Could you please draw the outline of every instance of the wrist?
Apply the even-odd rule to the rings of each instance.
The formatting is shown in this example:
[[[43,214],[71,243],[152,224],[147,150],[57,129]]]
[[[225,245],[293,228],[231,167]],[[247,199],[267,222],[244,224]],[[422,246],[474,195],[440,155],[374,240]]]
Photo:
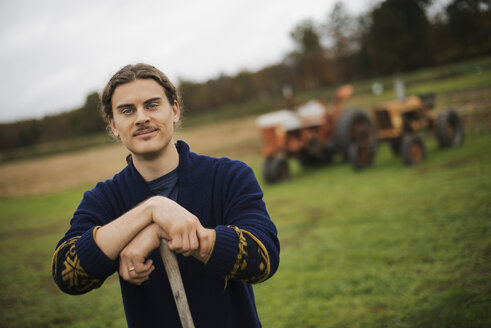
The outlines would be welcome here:
[[[205,231],[203,239],[203,244],[200,240],[200,244],[202,244],[206,246],[201,249],[200,248],[200,253],[201,261],[206,264],[210,258],[212,254],[215,245],[216,233],[214,229],[212,229],[204,228]]]
[[[168,235],[159,225],[155,223],[151,223],[147,228],[160,240],[160,239],[164,239],[168,240],[170,239]]]
[[[145,205],[145,212],[146,216],[150,218],[150,220],[149,224],[154,223],[156,223],[154,219],[156,215],[153,213],[156,213],[159,207],[161,207],[162,201],[165,200],[165,197],[159,196],[154,196],[150,198],[144,203]]]

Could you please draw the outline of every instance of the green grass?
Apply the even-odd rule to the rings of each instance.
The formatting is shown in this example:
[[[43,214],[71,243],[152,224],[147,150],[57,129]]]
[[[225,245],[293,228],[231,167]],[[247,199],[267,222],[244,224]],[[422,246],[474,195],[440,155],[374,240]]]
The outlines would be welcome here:
[[[72,297],[62,294],[53,283],[50,272],[51,257],[57,242],[62,234],[68,227],[70,218],[81,196],[82,188],[57,194],[34,197],[26,197],[0,200],[0,282],[2,289],[0,300],[0,316],[2,320],[1,327],[121,327],[126,325],[116,276],[109,278],[104,287],[89,294],[79,297]]]
[[[386,146],[380,147],[374,168],[357,173],[347,165],[339,162],[318,169],[302,170],[294,162],[291,181],[273,186],[263,186],[268,209],[278,228],[281,245],[281,262],[279,270],[273,278],[255,287],[258,310],[264,327],[485,327],[491,324],[491,154],[491,134],[470,135],[461,148],[441,151],[433,140],[428,140],[426,161],[417,167],[405,167],[399,158],[393,157]],[[82,296],[71,296],[61,293],[52,282],[50,271],[51,258],[55,245],[68,226],[68,221],[81,198],[84,187],[56,194],[0,200],[0,282],[2,289],[0,296],[2,327],[117,327],[126,326],[117,277],[113,276],[99,289]],[[249,162],[259,176],[260,157],[255,157]]]

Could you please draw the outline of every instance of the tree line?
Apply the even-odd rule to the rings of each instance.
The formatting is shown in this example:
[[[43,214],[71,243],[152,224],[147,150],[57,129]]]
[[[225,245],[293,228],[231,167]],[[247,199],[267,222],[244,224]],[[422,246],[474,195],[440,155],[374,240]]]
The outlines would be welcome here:
[[[299,22],[289,33],[295,45],[291,52],[285,55],[282,61],[254,72],[242,71],[232,76],[222,74],[205,82],[200,83],[181,79],[178,84],[184,100],[184,106],[188,116],[203,114],[222,106],[280,97],[292,92],[301,92],[366,78],[403,72],[430,66],[445,64],[464,59],[491,54],[491,0],[452,0],[439,12],[429,13],[433,0],[385,0],[378,3],[367,12],[357,17],[351,16],[341,1],[337,2],[332,10],[326,14],[324,21],[319,22],[309,19]],[[88,95],[84,106],[71,112],[45,118],[0,125],[0,150],[104,131],[104,125],[98,111],[98,93]]]

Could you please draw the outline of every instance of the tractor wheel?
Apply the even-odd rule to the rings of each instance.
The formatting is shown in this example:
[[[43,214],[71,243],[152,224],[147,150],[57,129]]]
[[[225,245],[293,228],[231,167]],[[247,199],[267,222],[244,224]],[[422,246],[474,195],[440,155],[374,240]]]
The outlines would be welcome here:
[[[403,162],[407,165],[414,165],[419,163],[424,160],[425,156],[425,147],[422,138],[413,134],[411,134],[404,137],[402,141],[402,147],[401,151],[402,151]]]
[[[438,117],[436,123],[436,133],[440,148],[453,147],[459,146],[463,143],[464,139],[464,134],[463,125],[460,117],[456,111],[450,109],[441,113]]]
[[[367,168],[372,166],[374,157],[374,152],[373,148],[362,147],[357,144],[350,144],[348,152],[348,158],[351,163],[355,169],[359,170]]]
[[[344,111],[337,122],[335,133],[336,146],[338,150],[346,159],[350,159],[350,147],[353,145],[358,145],[357,150],[363,150],[371,154],[372,157],[375,153],[376,147],[376,134],[372,123],[368,114],[362,110],[358,109],[350,109]],[[354,162],[353,165],[357,166]]]
[[[263,164],[263,171],[262,169],[264,179],[268,183],[274,183],[286,180],[288,179],[290,174],[289,169],[288,163],[286,159],[274,157],[268,157]]]

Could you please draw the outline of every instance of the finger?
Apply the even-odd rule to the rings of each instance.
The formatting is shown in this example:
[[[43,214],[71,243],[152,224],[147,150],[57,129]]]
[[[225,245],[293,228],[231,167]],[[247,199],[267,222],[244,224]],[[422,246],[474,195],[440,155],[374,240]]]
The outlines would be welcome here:
[[[151,264],[150,264],[146,270],[139,273],[138,276],[149,276],[155,268],[155,266]]]
[[[135,273],[131,275],[131,279],[141,279],[147,277],[154,271],[155,267],[153,265],[146,270],[138,273]]]
[[[133,283],[131,284],[136,284],[138,285],[145,281],[149,279],[150,274],[152,273],[155,268],[156,267],[152,266],[146,271],[140,274],[132,274],[128,279],[124,279],[127,281]]]
[[[135,271],[136,269],[134,264],[132,263],[127,263],[127,271],[129,276],[130,274],[130,276],[135,273]]]
[[[169,241],[168,242],[169,249],[173,251],[178,251],[182,246],[182,241],[181,236],[176,236],[176,237]]]
[[[195,250],[199,248],[200,241],[199,240],[198,231],[194,231],[190,236],[190,250],[194,251]]]
[[[182,237],[182,245],[180,251],[181,253],[189,251],[190,247],[190,243],[189,236],[187,233],[184,233]]]
[[[126,280],[130,279],[129,274],[128,267],[129,269],[127,262],[125,261],[120,260],[120,264],[119,273],[121,277],[125,280]]]
[[[140,279],[150,275],[153,270],[154,270],[153,261],[150,259],[143,263],[139,264],[135,270],[129,273],[129,276],[133,279]]]
[[[137,274],[141,274],[143,272],[147,271],[151,266],[153,262],[151,259],[146,260],[148,261],[142,262],[137,262],[134,267],[136,269],[132,270],[128,270],[131,272],[131,271]]]
[[[194,253],[199,249],[200,243],[196,231],[195,233],[190,235],[189,240],[189,245],[190,245],[188,250],[182,253],[182,255],[186,256],[190,256]]]
[[[151,259],[147,259],[147,260],[144,265],[149,268],[152,266],[153,262],[153,260]]]

